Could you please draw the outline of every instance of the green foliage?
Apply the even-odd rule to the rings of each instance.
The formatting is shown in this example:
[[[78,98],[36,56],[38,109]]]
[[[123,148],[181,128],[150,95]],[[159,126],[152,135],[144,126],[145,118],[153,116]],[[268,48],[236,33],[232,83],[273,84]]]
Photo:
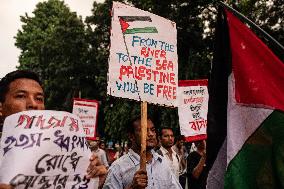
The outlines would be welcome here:
[[[75,90],[79,90],[80,84],[86,75],[84,73],[87,66],[86,61],[86,53],[88,50],[88,45],[86,41],[84,26],[82,20],[77,17],[76,13],[71,12],[69,8],[61,1],[57,0],[50,0],[46,2],[38,3],[34,12],[34,16],[25,15],[20,18],[23,23],[22,30],[18,31],[16,38],[16,46],[22,50],[19,60],[20,64],[19,69],[31,69],[39,73],[43,80],[46,96],[46,103],[48,108],[57,109],[65,109],[68,107],[69,103],[65,104],[64,102],[70,100],[71,94]]]
[[[212,45],[207,45],[212,43],[212,30],[210,30],[204,38],[204,18],[200,15],[204,12],[203,16],[209,21],[213,19],[212,12],[207,6],[212,5],[212,1],[197,1],[193,2],[183,1],[157,0],[150,1],[148,0],[131,0],[126,3],[131,4],[138,8],[149,11],[160,16],[167,18],[176,22],[178,31],[178,46],[179,68],[179,79],[196,79],[207,78],[209,71],[212,53]],[[126,124],[129,119],[136,115],[136,116],[140,115],[140,104],[129,100],[108,97],[104,103],[105,125],[105,131],[106,135],[114,139],[125,139]],[[93,50],[99,54],[104,55],[109,55],[105,52],[106,48],[98,48],[102,46],[107,48],[109,44],[110,18],[108,14],[110,13],[112,3],[108,0],[105,3],[101,4],[94,3],[93,16],[87,18],[86,21],[90,28],[96,26],[94,30],[89,29],[89,33],[92,38]],[[155,120],[153,120],[157,127],[172,127],[178,131],[179,129],[177,110],[176,108],[172,108],[154,105],[149,105],[148,108],[149,115]],[[103,73],[104,76],[107,72]]]
[[[258,25],[270,35],[278,41],[283,47],[284,41],[284,21],[283,16],[284,4],[283,0],[273,0],[269,1],[263,0],[253,0],[249,1],[241,1],[238,6],[240,10],[243,10],[241,12]],[[283,53],[278,50],[279,48],[272,43],[268,42],[267,43],[282,60],[284,60],[284,56]],[[263,36],[259,33],[257,34],[266,41],[264,36]]]
[[[50,0],[46,2],[39,3],[34,11],[34,16],[25,15],[21,17],[23,25],[16,37],[16,46],[22,50],[20,58],[20,69],[29,68],[38,72],[43,77],[47,99],[47,108],[52,109],[59,109],[70,110],[70,104],[72,97],[77,96],[80,90],[83,98],[95,99],[100,101],[99,120],[99,133],[110,139],[119,140],[127,140],[125,132],[129,118],[140,116],[140,103],[135,101],[107,96],[106,91],[110,37],[110,31],[112,0],[107,0],[103,3],[93,2],[92,15],[86,18],[85,23],[60,0]],[[148,11],[176,22],[177,28],[177,39],[179,63],[179,80],[208,78],[213,49],[214,32],[216,12],[216,1],[202,0],[191,1],[181,0],[120,0],[120,1]],[[258,24],[280,42],[284,44],[284,31],[283,14],[284,4],[282,0],[265,1],[261,0],[243,0],[238,2],[237,6],[239,11]],[[159,127],[164,126],[173,127],[177,132],[179,129],[177,109],[149,104],[148,113],[153,119],[155,125]],[[237,1],[229,1],[232,3]]]

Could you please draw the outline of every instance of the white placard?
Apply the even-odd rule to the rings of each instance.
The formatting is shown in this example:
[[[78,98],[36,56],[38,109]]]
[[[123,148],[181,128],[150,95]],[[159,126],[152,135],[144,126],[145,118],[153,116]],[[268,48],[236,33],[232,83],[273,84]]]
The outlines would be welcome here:
[[[208,80],[180,80],[179,83],[178,96],[179,102],[178,111],[180,127],[181,135],[184,135],[186,137],[186,141],[190,142],[198,140],[202,140],[207,138],[206,132],[207,126],[208,98],[209,100],[208,89],[207,90]]]
[[[108,83],[108,94],[113,96],[137,100],[138,101],[146,101],[152,103],[170,106],[177,106],[178,67],[177,46],[177,36],[176,25],[174,22],[148,12],[113,1],[111,35],[111,42],[109,62]]]
[[[75,98],[73,104],[73,114],[77,115],[80,119],[81,119],[86,138],[87,136],[89,140],[90,139],[94,139],[96,136],[97,119],[98,113],[98,109],[99,105],[98,101],[94,100],[83,99]]]
[[[11,115],[5,119],[1,141],[0,158],[0,183],[9,183],[16,186],[17,189],[28,189],[32,188],[36,189],[45,188],[59,189],[68,188],[80,189],[85,188],[98,188],[98,179],[85,180],[84,176],[88,166],[91,153],[84,135],[80,119],[75,115],[67,112],[53,111],[34,111],[26,111]]]

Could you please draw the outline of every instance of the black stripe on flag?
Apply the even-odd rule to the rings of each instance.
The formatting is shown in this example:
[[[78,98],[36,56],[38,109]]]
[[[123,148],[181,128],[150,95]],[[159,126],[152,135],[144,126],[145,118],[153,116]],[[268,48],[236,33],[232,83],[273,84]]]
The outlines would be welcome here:
[[[226,137],[227,133],[227,113],[228,91],[228,78],[231,72],[231,56],[229,35],[228,26],[226,19],[225,13],[223,8],[219,7],[215,37],[215,41],[214,54],[208,88],[209,96],[208,113],[207,122],[207,160],[206,164],[210,170],[224,141]]]
[[[152,21],[151,17],[147,16],[119,16],[119,18],[121,18],[126,22],[142,21],[145,21],[152,22]]]

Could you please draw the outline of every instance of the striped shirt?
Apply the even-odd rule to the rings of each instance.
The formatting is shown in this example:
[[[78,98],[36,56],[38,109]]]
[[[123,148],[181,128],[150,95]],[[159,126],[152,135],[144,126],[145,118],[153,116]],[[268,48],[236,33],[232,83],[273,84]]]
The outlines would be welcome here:
[[[123,189],[130,186],[132,182],[135,172],[139,170],[140,164],[140,156],[131,149],[130,149],[128,153],[124,155],[113,163],[109,169],[109,170],[103,189]],[[146,168],[148,180],[148,185],[145,189],[182,189],[177,179],[171,171],[164,159],[159,155],[156,152],[152,151],[153,157],[151,162],[146,164]]]

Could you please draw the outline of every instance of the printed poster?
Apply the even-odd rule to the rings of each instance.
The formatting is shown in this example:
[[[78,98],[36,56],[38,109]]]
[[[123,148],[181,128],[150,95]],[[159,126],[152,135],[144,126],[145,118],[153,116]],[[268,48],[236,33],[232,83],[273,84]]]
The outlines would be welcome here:
[[[113,2],[112,14],[111,37],[111,42],[109,62],[108,81],[107,91],[109,95],[141,101],[146,101],[150,103],[172,106],[177,106],[178,69],[177,42],[177,36],[176,23],[151,13],[117,2]]]
[[[178,110],[179,120],[181,135],[184,135],[186,137],[186,141],[189,142],[206,139],[207,137],[206,133],[207,127],[207,123],[208,101],[209,97],[207,88],[208,84],[208,80],[180,80],[179,83],[179,97],[178,95],[179,103]]]
[[[91,153],[87,143],[80,119],[75,115],[67,112],[53,111],[34,111],[26,111],[11,115],[5,119],[1,141],[0,156],[0,183],[9,183],[17,189],[26,189],[53,188],[51,189],[70,188],[78,189],[87,188],[98,188],[98,179],[94,179],[88,180],[84,178],[88,166]]]
[[[73,102],[73,110],[72,112],[80,118],[82,122],[83,127],[85,134],[86,137],[91,140],[95,139],[96,135],[97,122],[98,116],[98,109],[99,105],[98,101],[94,100],[83,99],[75,98]]]

